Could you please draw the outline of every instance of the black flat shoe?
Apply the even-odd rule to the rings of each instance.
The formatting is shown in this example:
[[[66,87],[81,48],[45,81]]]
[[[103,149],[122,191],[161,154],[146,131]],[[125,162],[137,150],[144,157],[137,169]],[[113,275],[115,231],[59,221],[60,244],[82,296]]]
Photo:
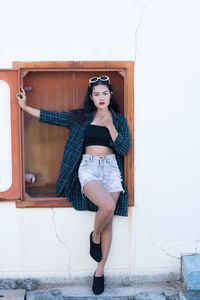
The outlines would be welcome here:
[[[94,294],[98,295],[102,293],[103,293],[104,289],[104,275],[103,275],[100,277],[95,277],[95,273],[94,272],[93,279],[93,283],[92,290]]]
[[[93,230],[90,235],[90,254],[93,259],[98,262],[100,262],[102,259],[102,254],[101,243],[97,244],[93,242],[92,238]]]

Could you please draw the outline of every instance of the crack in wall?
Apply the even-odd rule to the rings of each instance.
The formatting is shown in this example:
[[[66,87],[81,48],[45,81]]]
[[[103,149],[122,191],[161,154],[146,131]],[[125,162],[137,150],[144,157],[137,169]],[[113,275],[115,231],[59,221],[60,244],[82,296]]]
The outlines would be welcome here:
[[[59,236],[57,232],[57,229],[55,217],[55,210],[54,212],[53,208],[51,208],[53,215],[52,219],[53,221],[55,233],[56,237],[60,244],[62,244],[63,247],[67,250],[68,258],[68,262],[67,269],[69,273],[69,279],[71,279],[71,253],[70,249],[65,243]]]
[[[181,257],[179,257],[169,254],[166,249],[165,250],[162,246],[158,245],[157,245],[154,243],[151,244],[159,248],[164,252],[165,252],[166,255],[173,258],[181,260]]]
[[[135,64],[137,60],[138,44],[138,32],[143,22],[145,13],[147,9],[148,5],[147,1],[144,5],[140,5],[143,7],[143,13],[142,13],[137,26],[136,25],[135,36]]]
[[[88,13],[87,14],[86,18],[85,16],[81,23],[81,26],[85,25],[86,21],[87,23],[88,21],[93,15],[97,9],[99,9],[100,6],[104,6],[103,5],[105,1],[106,0],[100,0],[98,1],[96,0],[96,3],[93,1],[90,2],[95,5],[91,6],[90,4],[89,7],[91,7]]]

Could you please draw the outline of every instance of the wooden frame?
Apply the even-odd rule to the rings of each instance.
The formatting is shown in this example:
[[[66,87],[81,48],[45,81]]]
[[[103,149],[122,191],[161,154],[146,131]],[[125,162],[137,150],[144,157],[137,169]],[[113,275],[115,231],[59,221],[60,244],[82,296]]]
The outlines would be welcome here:
[[[20,192],[20,182],[21,170],[20,151],[19,128],[19,106],[15,98],[16,93],[18,89],[18,72],[17,70],[7,69],[0,69],[0,80],[4,80],[9,85],[10,89],[10,100],[11,122],[11,132],[12,166],[12,182],[11,186],[7,191],[1,192],[0,193],[0,201],[12,201],[20,198],[21,193]]]
[[[36,62],[13,62],[13,68],[19,70],[18,77],[18,87],[19,89],[24,76],[30,71],[79,71],[83,72],[94,71],[113,71],[118,72],[124,79],[124,115],[128,122],[130,131],[131,141],[131,148],[128,154],[124,158],[124,163],[125,183],[127,187],[129,196],[129,206],[134,205],[134,65],[133,61],[40,61]],[[23,182],[21,182],[21,195],[23,195],[21,200],[16,202],[16,207],[57,207],[72,206],[70,202],[65,198],[58,197],[54,199],[50,198],[41,198],[33,199],[25,193]],[[21,141],[23,145],[23,114],[21,111]],[[23,162],[23,152],[22,154],[22,160]],[[22,164],[22,169],[24,168],[23,163]]]

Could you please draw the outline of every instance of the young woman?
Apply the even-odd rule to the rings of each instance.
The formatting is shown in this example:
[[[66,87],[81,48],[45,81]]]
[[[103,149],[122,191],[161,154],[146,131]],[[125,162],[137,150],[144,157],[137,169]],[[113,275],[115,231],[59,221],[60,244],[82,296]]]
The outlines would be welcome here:
[[[69,112],[59,112],[33,108],[26,105],[26,96],[22,87],[22,92],[16,94],[19,104],[23,110],[32,115],[39,118],[40,122],[43,122],[54,125],[63,126],[70,129],[64,152],[60,173],[56,185],[56,196],[66,196],[72,203],[75,209],[95,211],[94,229],[90,235],[90,255],[98,264],[93,276],[93,282],[92,289],[95,294],[101,294],[104,290],[104,269],[108,256],[111,244],[112,236],[112,227],[113,215],[128,216],[128,196],[127,189],[124,183],[123,166],[123,161],[122,157],[128,153],[130,146],[130,138],[128,125],[124,116],[118,112],[118,107],[113,89],[108,76],[90,78],[87,93],[83,105],[83,107]]]

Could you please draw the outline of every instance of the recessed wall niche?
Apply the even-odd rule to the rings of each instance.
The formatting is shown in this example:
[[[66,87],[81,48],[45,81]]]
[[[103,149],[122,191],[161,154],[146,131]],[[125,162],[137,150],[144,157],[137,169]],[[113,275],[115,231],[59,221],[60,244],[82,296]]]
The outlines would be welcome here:
[[[122,112],[128,121],[131,138],[131,148],[128,154],[124,158],[124,171],[125,183],[128,189],[129,199],[129,205],[134,205],[134,65],[133,61],[42,61],[37,62],[13,62],[13,69],[0,70],[0,80],[4,80],[8,83],[10,90],[11,128],[12,166],[12,184],[8,191],[0,192],[0,201],[16,201],[16,206],[20,208],[27,207],[57,207],[72,206],[66,197],[56,197],[56,181],[58,177],[65,144],[68,134],[68,129],[58,126],[41,123],[38,119],[22,111],[19,106],[15,97],[16,93],[20,91],[20,86],[26,86],[27,104],[38,109],[42,108],[47,110],[66,111],[80,107],[84,99],[87,89],[89,78],[94,76],[107,75],[110,77],[113,86],[117,97],[121,114]]]

